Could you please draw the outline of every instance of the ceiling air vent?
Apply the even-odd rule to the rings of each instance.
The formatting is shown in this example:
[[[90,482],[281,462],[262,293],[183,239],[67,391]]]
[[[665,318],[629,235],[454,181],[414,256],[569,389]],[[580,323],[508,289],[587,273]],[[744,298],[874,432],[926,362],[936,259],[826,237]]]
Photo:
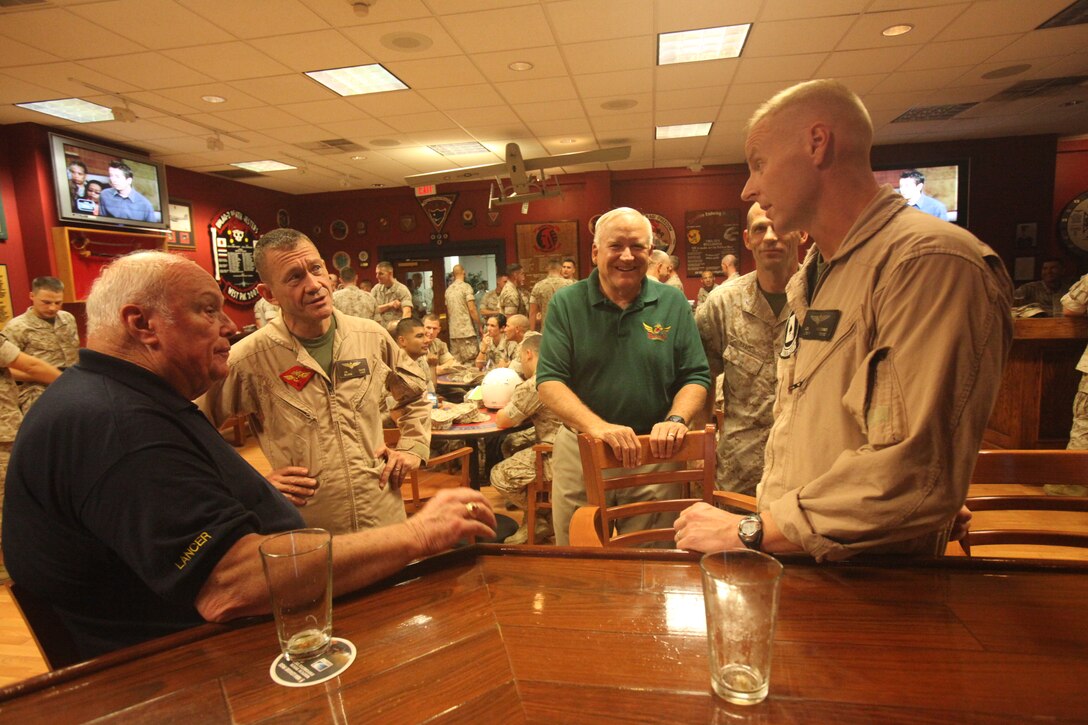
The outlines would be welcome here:
[[[349,140],[341,138],[324,140],[295,144],[297,147],[318,155],[330,155],[342,153],[355,153],[366,151],[366,148]]]
[[[226,169],[208,172],[211,174],[230,179],[239,179],[260,178],[266,175],[244,169]]]
[[[1088,23],[1088,0],[1077,0],[1063,10],[1047,21],[1040,25],[1037,29],[1047,29]]]
[[[961,104],[952,104],[921,107],[913,107],[893,120],[892,123],[929,121],[938,121],[950,119],[962,112],[974,107],[978,103],[965,103]]]
[[[1009,87],[1000,93],[990,98],[989,101],[1010,101],[1039,96],[1058,95],[1065,91],[1081,85],[1088,80],[1088,76],[1072,76],[1068,77],[1028,80],[1019,82]]]

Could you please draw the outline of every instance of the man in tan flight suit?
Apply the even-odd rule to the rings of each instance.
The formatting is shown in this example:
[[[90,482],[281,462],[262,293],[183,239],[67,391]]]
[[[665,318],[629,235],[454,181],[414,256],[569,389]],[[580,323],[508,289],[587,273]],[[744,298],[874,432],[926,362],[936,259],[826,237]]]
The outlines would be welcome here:
[[[331,282],[315,245],[304,234],[286,228],[267,233],[255,246],[254,261],[261,279],[260,294],[281,307],[282,316],[231,348],[227,379],[213,385],[199,403],[207,416],[217,425],[233,415],[249,414],[263,451],[274,469],[269,481],[299,508],[308,525],[324,528],[338,534],[404,521],[405,513],[398,489],[409,471],[418,467],[428,457],[430,421],[425,381],[416,365],[379,324],[333,311]],[[394,451],[384,445],[378,404],[388,394],[395,400],[400,438]]]

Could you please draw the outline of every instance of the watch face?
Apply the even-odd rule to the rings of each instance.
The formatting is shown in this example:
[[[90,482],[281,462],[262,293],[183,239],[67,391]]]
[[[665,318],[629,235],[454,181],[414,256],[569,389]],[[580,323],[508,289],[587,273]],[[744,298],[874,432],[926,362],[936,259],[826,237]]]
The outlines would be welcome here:
[[[746,517],[739,522],[738,529],[739,535],[743,538],[753,538],[758,534],[761,529],[761,523],[758,518]]]

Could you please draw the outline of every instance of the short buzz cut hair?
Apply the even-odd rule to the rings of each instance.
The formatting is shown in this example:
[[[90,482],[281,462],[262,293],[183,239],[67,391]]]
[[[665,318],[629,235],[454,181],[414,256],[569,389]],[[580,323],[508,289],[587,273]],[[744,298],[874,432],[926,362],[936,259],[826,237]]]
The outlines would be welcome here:
[[[555,258],[550,258],[547,264],[547,270],[552,271],[561,269],[562,265],[562,260]]]
[[[576,266],[576,261],[573,257],[567,256],[562,259],[562,263],[571,263],[571,264]]]
[[[313,243],[308,236],[298,230],[287,228],[278,228],[269,231],[258,239],[254,244],[253,263],[262,282],[268,282],[266,275],[267,253],[275,251],[289,251],[294,249],[303,242]]]
[[[644,226],[648,242],[652,245],[653,237],[652,225],[649,219],[640,212],[635,209],[628,207],[618,207],[607,212],[600,217],[594,226],[593,247],[598,247],[603,235],[604,229],[610,225],[616,218],[629,215],[636,216],[640,219],[640,223]]]
[[[539,355],[539,352],[543,338],[543,335],[539,334],[532,334],[525,337],[520,344],[521,350],[526,350],[530,351],[536,355]]]
[[[522,265],[518,263],[513,263],[507,266],[506,271],[507,276],[510,276],[522,269]]]
[[[408,336],[413,330],[423,327],[423,323],[418,318],[411,317],[401,319],[396,325],[395,330],[395,336],[398,338]]]
[[[386,270],[393,273],[394,269],[392,263],[386,261],[382,261],[376,264],[375,270]]]
[[[760,106],[750,118],[745,129],[746,134],[750,134],[753,128],[762,121],[777,117],[789,110],[788,116],[793,117],[799,109],[818,104],[834,118],[838,118],[846,130],[840,137],[847,142],[846,151],[858,156],[864,155],[867,165],[873,139],[873,126],[870,114],[859,97],[843,83],[834,79],[819,79],[799,83],[779,92]]]
[[[340,278],[343,282],[348,283],[354,283],[356,277],[356,273],[354,269],[350,267],[347,267],[340,270]]]
[[[441,319],[438,314],[434,313],[428,313],[422,318],[424,322],[433,321],[437,322],[441,325]]]
[[[59,278],[51,276],[41,276],[33,279],[31,285],[31,292],[37,292],[44,289],[51,292],[60,293],[64,292],[64,286],[62,282]]]

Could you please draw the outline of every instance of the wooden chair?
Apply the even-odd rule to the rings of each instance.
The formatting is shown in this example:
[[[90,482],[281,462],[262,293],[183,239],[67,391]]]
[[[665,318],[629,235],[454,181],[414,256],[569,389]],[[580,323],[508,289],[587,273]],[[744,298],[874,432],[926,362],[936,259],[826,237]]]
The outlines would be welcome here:
[[[679,512],[698,501],[713,502],[716,459],[715,426],[710,424],[704,430],[688,432],[679,451],[669,459],[652,459],[649,450],[649,435],[639,436],[644,461],[682,463],[682,467],[676,470],[634,474],[605,479],[602,475],[603,470],[623,467],[609,445],[586,434],[579,435],[579,444],[589,505],[576,510],[570,526],[570,544],[577,546],[631,546],[659,541],[674,541],[673,528],[648,529],[622,534],[613,534],[616,522],[629,517],[656,513]],[[686,496],[678,499],[636,502],[614,506],[605,505],[607,492],[638,486],[686,484]],[[700,497],[692,497],[691,484],[700,486]]]
[[[536,544],[536,523],[540,511],[551,511],[551,479],[545,475],[545,456],[550,455],[553,449],[552,444],[535,444],[532,448],[535,455],[535,478],[529,485],[527,491],[527,515],[528,542],[531,546]]]
[[[50,670],[59,669],[81,661],[74,640],[60,618],[48,603],[10,581],[8,586],[14,602],[27,625],[38,649]]]
[[[981,450],[971,477],[971,486],[984,488],[988,493],[1006,487],[1015,493],[969,496],[965,504],[973,513],[993,511],[1043,511],[1088,512],[1088,497],[1046,496],[1040,488],[1038,494],[1025,493],[1024,487],[1041,487],[1048,484],[1088,485],[1088,451],[1072,450],[1041,450]],[[1088,533],[1044,528],[979,528],[970,529],[963,542],[951,542],[945,554],[956,556],[971,555],[971,547],[997,545],[1054,546],[1088,548]]]
[[[246,437],[247,416],[240,415],[238,416],[233,416],[225,420],[219,430],[225,435],[229,430],[233,438],[232,443],[235,447],[242,447],[245,445]]]
[[[475,450],[469,447],[461,447],[451,452],[430,458],[426,467],[410,472],[407,481],[402,484],[401,493],[408,515],[414,514],[419,511],[427,500],[434,496],[437,491],[444,488],[470,487],[470,459]],[[393,428],[382,429],[386,445],[390,447],[395,446],[400,436],[400,430]],[[434,470],[437,466],[461,459],[460,471],[455,473]]]

